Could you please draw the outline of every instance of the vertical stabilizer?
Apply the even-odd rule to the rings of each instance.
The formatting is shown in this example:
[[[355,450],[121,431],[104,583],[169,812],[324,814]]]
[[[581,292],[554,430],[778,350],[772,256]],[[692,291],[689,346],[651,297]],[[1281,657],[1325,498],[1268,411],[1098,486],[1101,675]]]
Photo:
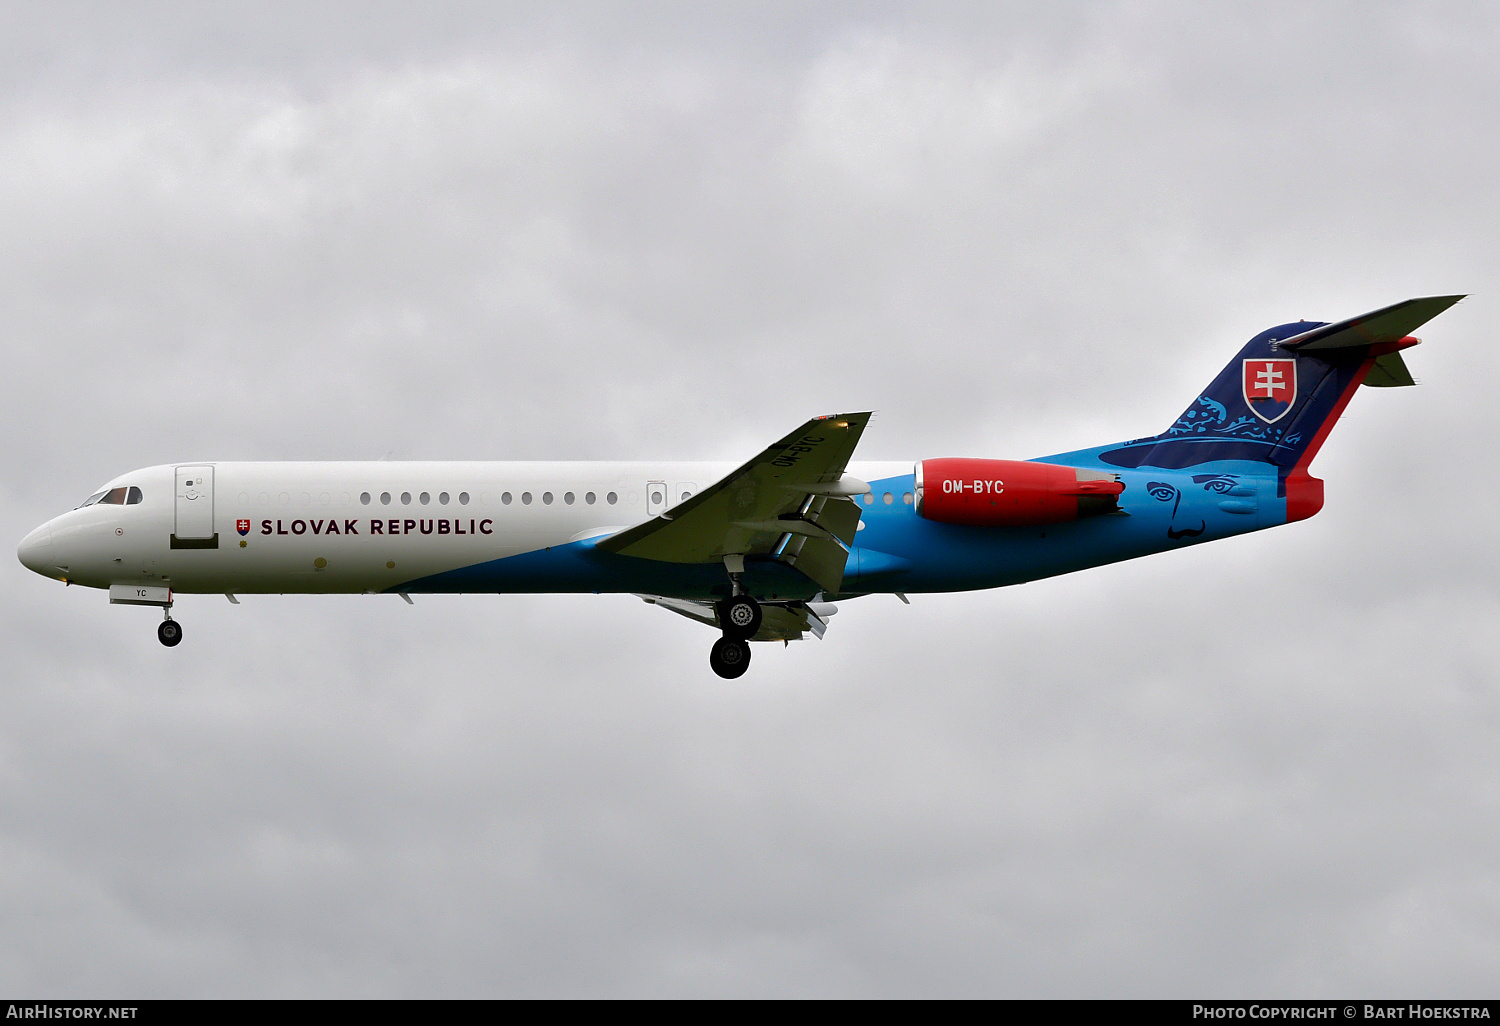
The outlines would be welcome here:
[[[1220,460],[1245,460],[1269,463],[1286,470],[1309,462],[1356,387],[1363,382],[1376,360],[1419,343],[1407,333],[1460,300],[1461,295],[1412,300],[1338,323],[1290,322],[1255,335],[1164,433],[1105,450],[1100,457],[1105,463],[1125,467],[1149,466],[1178,469]]]

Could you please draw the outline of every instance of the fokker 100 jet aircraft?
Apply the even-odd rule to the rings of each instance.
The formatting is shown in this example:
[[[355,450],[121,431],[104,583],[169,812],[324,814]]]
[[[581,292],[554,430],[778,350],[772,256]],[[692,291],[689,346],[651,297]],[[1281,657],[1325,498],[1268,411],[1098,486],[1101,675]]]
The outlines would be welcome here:
[[[1416,298],[1337,323],[1295,322],[1257,334],[1162,434],[1026,461],[974,458],[850,464],[869,413],[813,418],[737,467],[704,463],[463,462],[185,463],[135,470],[108,483],[79,506],[34,530],[19,545],[20,562],[44,577],[109,591],[110,602],[162,607],[159,640],[172,647],[183,637],[170,609],[181,594],[326,593],[540,592],[630,593],[720,631],[709,661],[720,677],[740,677],[750,662],[749,642],[822,637],[836,601],[874,593],[949,592],[1014,584],[1305,519],[1323,506],[1323,482],[1309,475],[1309,464],[1358,387],[1412,385],[1400,351],[1419,343],[1409,333],[1463,297]]]

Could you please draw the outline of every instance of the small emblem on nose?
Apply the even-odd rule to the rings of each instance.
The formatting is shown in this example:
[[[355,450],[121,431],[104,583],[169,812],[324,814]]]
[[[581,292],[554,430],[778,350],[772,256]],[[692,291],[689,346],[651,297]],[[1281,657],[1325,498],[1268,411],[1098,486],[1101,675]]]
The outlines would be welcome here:
[[[236,522],[236,529],[239,534],[243,536],[248,534],[250,530],[250,520],[246,519],[238,519]]]

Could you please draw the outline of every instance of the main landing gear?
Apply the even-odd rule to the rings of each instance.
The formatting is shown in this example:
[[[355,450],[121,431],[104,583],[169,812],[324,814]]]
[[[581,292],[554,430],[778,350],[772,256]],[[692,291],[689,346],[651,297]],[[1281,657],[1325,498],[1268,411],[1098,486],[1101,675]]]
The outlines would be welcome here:
[[[763,616],[760,604],[752,597],[744,593],[741,581],[744,570],[744,555],[731,554],[724,557],[724,565],[729,576],[731,597],[719,603],[716,612],[724,636],[713,644],[710,654],[710,664],[715,673],[724,679],[736,679],[747,671],[750,660],[749,639],[756,635],[762,624]]]
[[[732,597],[718,605],[718,619],[725,635],[713,644],[710,654],[710,664],[715,673],[724,679],[734,679],[743,675],[748,668],[750,660],[750,648],[747,640],[759,631],[763,618],[760,604],[749,596],[741,594]]]
[[[743,675],[748,668],[750,657],[749,645],[745,640],[726,636],[715,642],[710,651],[710,664],[715,673],[724,679],[734,679]]]
[[[719,610],[719,618],[725,632],[741,638],[751,638],[758,632],[764,617],[759,603],[749,596],[741,594],[733,597],[722,603]]]
[[[179,623],[170,617],[170,613],[166,611],[165,618],[158,628],[157,635],[162,645],[169,647],[175,647],[182,639],[182,630]]]

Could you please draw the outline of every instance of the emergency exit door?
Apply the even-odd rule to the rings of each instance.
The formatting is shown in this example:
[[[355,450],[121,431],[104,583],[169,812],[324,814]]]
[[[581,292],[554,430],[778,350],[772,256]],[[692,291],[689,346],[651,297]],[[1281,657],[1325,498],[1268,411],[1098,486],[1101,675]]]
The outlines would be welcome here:
[[[665,481],[648,481],[646,490],[647,504],[647,516],[653,516],[658,515],[668,507],[668,493]]]

